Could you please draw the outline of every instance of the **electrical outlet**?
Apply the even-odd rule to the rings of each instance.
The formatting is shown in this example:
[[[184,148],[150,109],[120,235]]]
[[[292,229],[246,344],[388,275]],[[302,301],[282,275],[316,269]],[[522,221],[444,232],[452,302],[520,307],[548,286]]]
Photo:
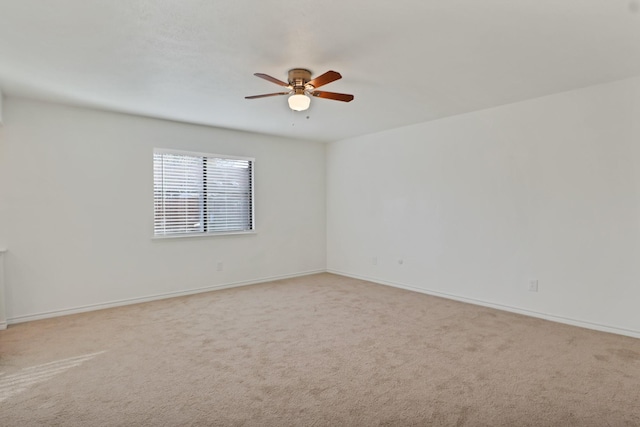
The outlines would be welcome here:
[[[372,257],[372,265],[376,265],[378,264],[378,260],[377,257]]]
[[[223,263],[222,261],[218,261],[217,264],[217,271],[223,271]]]
[[[533,279],[535,280],[529,280],[529,285],[528,290],[531,292],[538,292],[538,280]]]

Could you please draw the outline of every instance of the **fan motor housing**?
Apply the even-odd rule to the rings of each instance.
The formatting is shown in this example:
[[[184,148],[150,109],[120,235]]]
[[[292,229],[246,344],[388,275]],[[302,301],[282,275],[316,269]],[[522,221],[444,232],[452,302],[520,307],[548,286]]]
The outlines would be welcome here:
[[[299,69],[297,68],[289,70],[288,74],[288,78],[289,84],[295,87],[304,87],[305,84],[311,80],[311,72],[306,69]]]

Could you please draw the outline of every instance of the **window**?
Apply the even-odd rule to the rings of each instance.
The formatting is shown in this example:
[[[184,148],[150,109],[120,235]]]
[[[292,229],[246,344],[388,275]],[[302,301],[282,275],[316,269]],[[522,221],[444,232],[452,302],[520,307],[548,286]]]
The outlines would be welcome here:
[[[161,237],[188,235],[207,235],[225,233],[249,232],[254,230],[253,175],[254,159],[210,154],[154,149],[154,235]]]

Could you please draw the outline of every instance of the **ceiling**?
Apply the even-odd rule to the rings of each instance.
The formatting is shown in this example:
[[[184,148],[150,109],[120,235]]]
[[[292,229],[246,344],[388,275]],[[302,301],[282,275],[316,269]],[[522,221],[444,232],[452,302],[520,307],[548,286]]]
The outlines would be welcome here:
[[[0,88],[5,94],[187,122],[318,141],[332,141],[625,78],[640,75],[640,4],[638,0],[333,0],[322,1],[258,0],[5,0],[0,2]],[[355,100],[349,103],[314,98],[307,112],[291,112],[285,96],[245,101],[244,96],[281,91],[280,87],[252,75],[258,71],[286,81],[289,68],[309,68],[315,76],[333,69],[344,77],[321,90],[355,94]]]

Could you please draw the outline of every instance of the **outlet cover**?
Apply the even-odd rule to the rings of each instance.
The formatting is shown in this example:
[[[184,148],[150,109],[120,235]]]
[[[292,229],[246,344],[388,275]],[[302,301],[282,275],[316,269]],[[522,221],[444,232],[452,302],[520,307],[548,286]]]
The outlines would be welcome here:
[[[531,292],[538,292],[538,280],[530,280],[528,290]]]

